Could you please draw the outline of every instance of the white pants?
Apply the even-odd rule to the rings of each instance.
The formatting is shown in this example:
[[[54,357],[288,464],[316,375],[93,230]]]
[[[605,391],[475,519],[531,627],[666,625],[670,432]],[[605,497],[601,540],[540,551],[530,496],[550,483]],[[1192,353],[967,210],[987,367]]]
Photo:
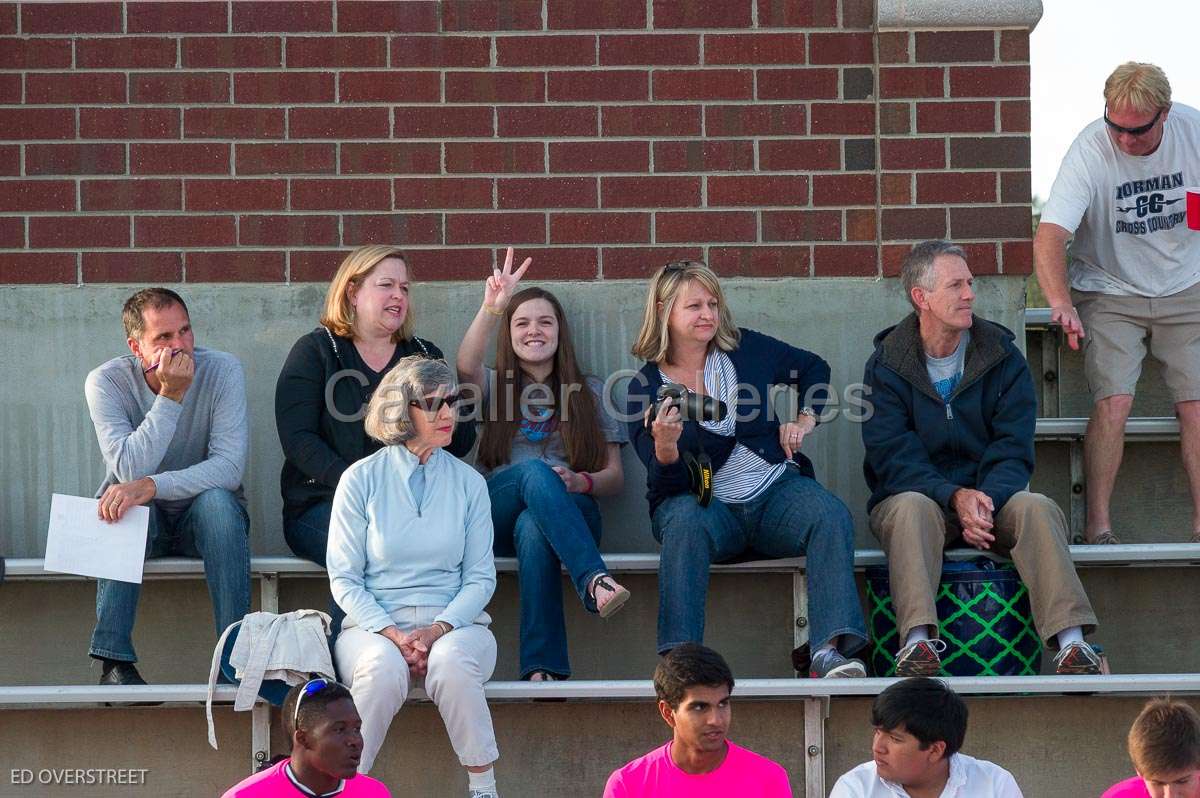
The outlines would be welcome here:
[[[487,625],[491,619],[483,612],[474,624],[453,630],[436,641],[430,651],[424,687],[443,718],[451,743],[463,767],[486,766],[498,759],[498,749],[483,686],[493,673],[497,656],[497,644]],[[360,774],[369,772],[383,743],[392,720],[407,698],[412,683],[409,669],[398,648],[387,637],[350,625],[343,628],[336,642],[334,653],[337,669],[351,691],[362,722],[363,749],[359,769]],[[406,632],[430,624],[443,607],[416,607],[399,609],[391,618],[399,629]]]

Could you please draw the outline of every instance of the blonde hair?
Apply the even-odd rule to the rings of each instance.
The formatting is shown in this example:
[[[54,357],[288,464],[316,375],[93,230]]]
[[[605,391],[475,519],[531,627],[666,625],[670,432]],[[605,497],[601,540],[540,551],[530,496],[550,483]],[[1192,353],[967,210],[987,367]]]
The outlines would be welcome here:
[[[378,263],[389,257],[397,258],[403,262],[411,282],[412,273],[405,255],[399,248],[388,245],[370,245],[356,248],[343,260],[327,291],[320,323],[338,336],[352,338],[354,334],[353,323],[354,319],[353,308],[349,302],[348,290],[351,285],[358,285],[369,276]],[[407,307],[405,319],[400,328],[391,338],[397,343],[412,338],[414,319],[411,303]]]
[[[1171,88],[1165,73],[1156,65],[1131,61],[1118,66],[1106,80],[1104,88],[1104,97],[1109,109],[1130,108],[1141,111],[1147,111],[1164,108],[1171,103]]]
[[[716,274],[703,262],[686,260],[672,262],[659,269],[652,277],[649,285],[641,328],[631,352],[634,356],[646,361],[661,362],[666,356],[670,344],[668,320],[682,287],[689,282],[697,282],[718,300],[718,326],[713,343],[724,352],[736,349],[740,340],[740,333],[734,322]]]
[[[367,435],[385,445],[401,444],[415,436],[415,429],[412,422],[410,402],[424,400],[425,396],[444,388],[451,391],[454,386],[454,373],[446,361],[431,359],[421,355],[410,355],[400,360],[383,378],[370,399],[364,421],[364,428]]]

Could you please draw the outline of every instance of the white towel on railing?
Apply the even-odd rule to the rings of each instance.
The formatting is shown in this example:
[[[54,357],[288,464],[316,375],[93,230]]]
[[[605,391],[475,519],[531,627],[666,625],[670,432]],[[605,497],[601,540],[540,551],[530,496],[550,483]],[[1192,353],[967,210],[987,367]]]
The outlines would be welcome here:
[[[211,665],[206,706],[209,744],[216,750],[217,745],[211,707],[214,689],[227,637],[236,626],[241,628],[230,654],[230,662],[240,683],[234,702],[234,711],[244,711],[252,708],[264,679],[282,680],[291,685],[302,684],[310,678],[309,674],[316,673],[331,679],[335,678],[327,637],[332,619],[326,613],[309,608],[281,614],[265,612],[250,613],[228,627],[217,642]]]

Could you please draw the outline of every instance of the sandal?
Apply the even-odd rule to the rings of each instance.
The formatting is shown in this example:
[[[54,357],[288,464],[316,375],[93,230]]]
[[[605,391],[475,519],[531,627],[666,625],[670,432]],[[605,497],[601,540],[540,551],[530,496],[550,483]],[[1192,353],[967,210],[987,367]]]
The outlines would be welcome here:
[[[1120,539],[1110,530],[1106,530],[1100,533],[1089,543],[1092,545],[1117,545],[1121,543]]]
[[[626,602],[630,596],[630,591],[610,579],[610,575],[606,573],[601,573],[592,580],[590,592],[595,603],[597,612],[601,618],[608,618],[617,612]]]
[[[555,674],[551,672],[539,669],[529,673],[525,680],[532,682],[541,682],[564,681],[566,677]]]
[[[539,669],[531,672],[524,678],[531,683],[542,683],[563,681],[569,678],[551,672]],[[561,703],[566,701],[566,697],[536,697],[531,700],[540,703]]]

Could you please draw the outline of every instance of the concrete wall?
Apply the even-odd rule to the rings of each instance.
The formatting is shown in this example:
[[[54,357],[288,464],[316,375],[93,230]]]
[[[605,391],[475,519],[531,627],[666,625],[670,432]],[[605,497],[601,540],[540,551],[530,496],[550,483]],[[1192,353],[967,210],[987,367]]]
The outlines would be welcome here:
[[[120,305],[133,290],[131,286],[0,287],[0,335],[8,344],[0,353],[0,373],[11,374],[0,386],[0,550],[10,557],[42,557],[51,492],[92,496],[104,473],[81,389],[88,371],[112,356],[127,352],[119,319]],[[296,337],[313,328],[324,290],[318,285],[237,285],[182,288],[192,314],[197,344],[233,352],[245,365],[253,442],[246,481],[255,553],[287,554],[281,531],[278,476],[282,458],[274,423],[273,394],[280,366]],[[830,362],[837,389],[859,381],[874,333],[905,315],[906,307],[896,280],[731,279],[724,282],[736,321],[816,352]],[[562,298],[571,321],[580,358],[591,372],[604,375],[639,365],[627,352],[640,323],[645,287],[640,281],[547,283]],[[805,444],[821,479],[856,512],[862,546],[874,545],[865,527],[860,430],[841,417],[823,427]],[[440,282],[417,285],[413,301],[419,334],[441,346],[450,359],[480,302],[481,284]],[[620,497],[603,501],[607,527],[602,547],[609,551],[653,551],[644,502],[644,469],[626,446],[626,489]],[[1020,331],[1023,281],[1001,278],[980,279],[978,312]]]

